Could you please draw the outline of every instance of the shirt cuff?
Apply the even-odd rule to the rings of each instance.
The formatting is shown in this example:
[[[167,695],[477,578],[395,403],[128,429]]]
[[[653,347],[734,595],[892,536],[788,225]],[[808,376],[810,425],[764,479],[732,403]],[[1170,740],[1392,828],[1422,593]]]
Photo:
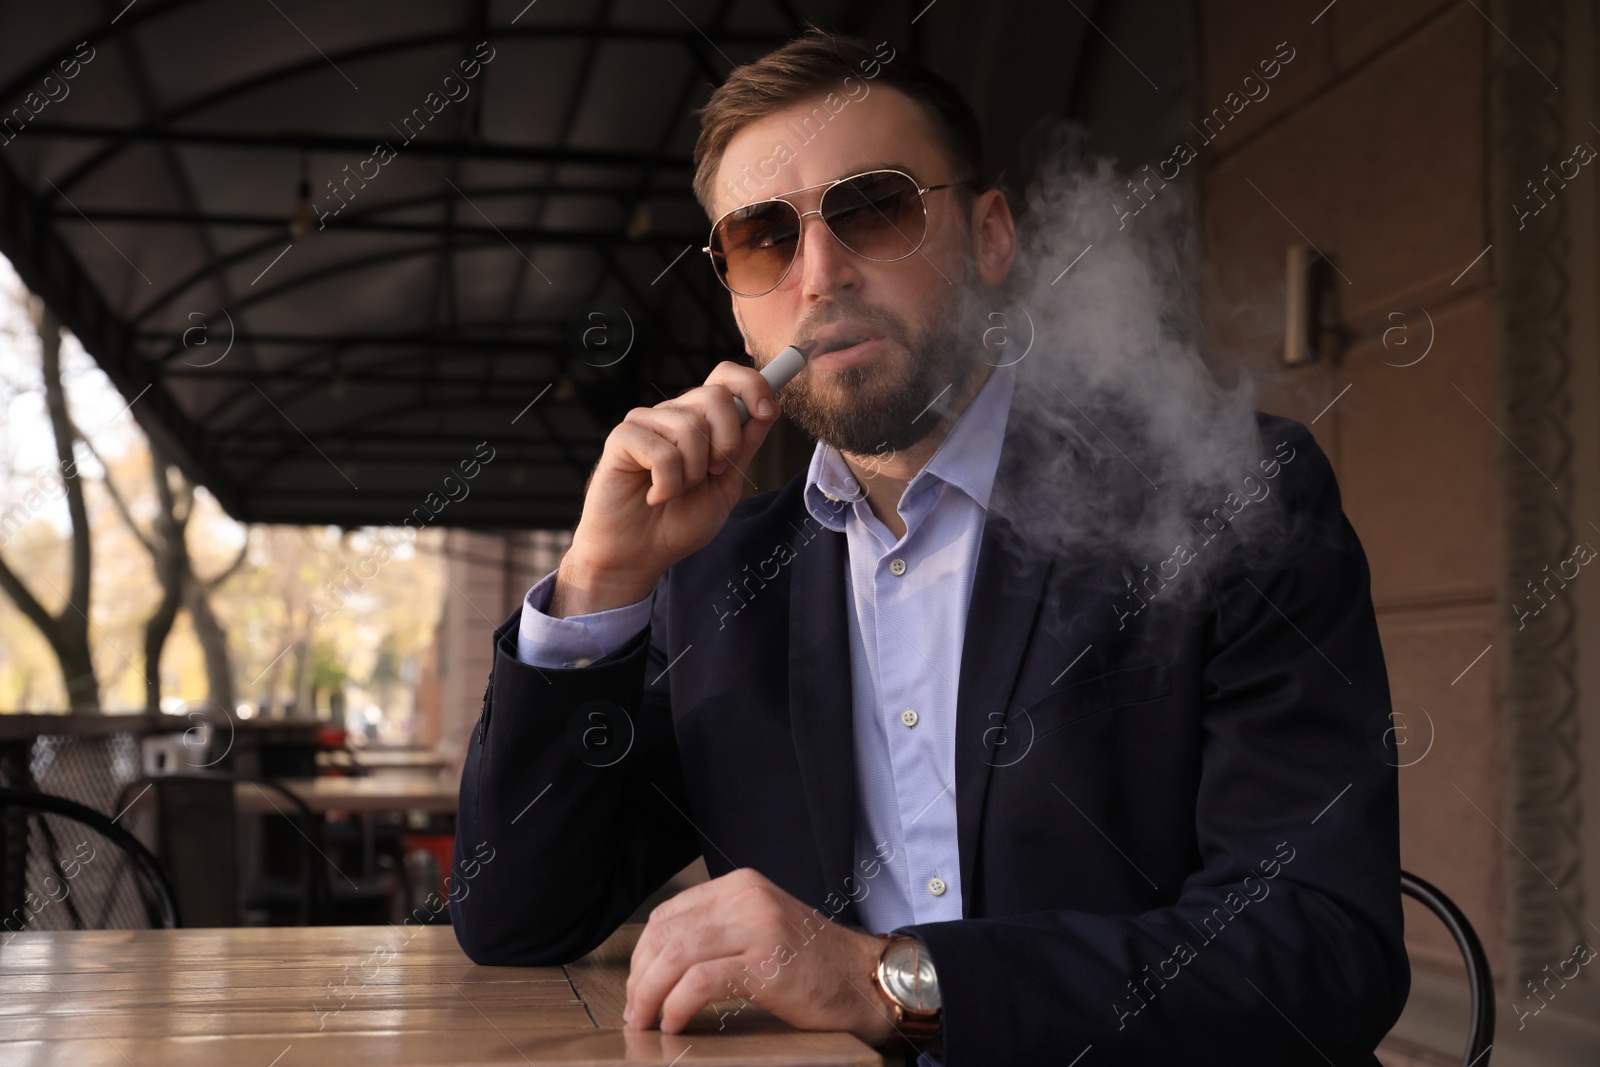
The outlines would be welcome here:
[[[532,586],[526,595],[521,614],[517,645],[518,659],[523,663],[542,668],[568,668],[585,667],[623,647],[649,623],[655,593],[654,589],[642,600],[631,605],[582,615],[554,618],[546,613],[558,568]]]

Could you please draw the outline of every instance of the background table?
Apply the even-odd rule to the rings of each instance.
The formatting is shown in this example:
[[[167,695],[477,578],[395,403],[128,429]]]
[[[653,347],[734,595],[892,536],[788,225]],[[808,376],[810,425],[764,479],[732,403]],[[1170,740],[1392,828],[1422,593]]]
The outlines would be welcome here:
[[[280,783],[301,798],[315,812],[324,813],[331,810],[362,812],[383,812],[421,810],[436,813],[456,813],[458,806],[459,784],[436,777],[386,776],[368,777],[329,777],[306,779],[278,779]],[[248,782],[235,786],[235,805],[240,812],[269,814],[286,809],[287,801],[280,795]]]
[[[207,929],[168,931],[71,931],[10,934],[0,951],[0,1065],[100,1067],[217,1065],[252,1067],[484,1064],[529,1065],[721,1063],[784,1067],[882,1064],[881,1056],[849,1034],[796,1031],[750,1005],[719,1031],[715,1005],[703,1010],[684,1034],[622,1030],[627,964],[641,925],[626,925],[591,955],[566,967],[516,968],[474,966],[465,958],[448,926]]]
[[[424,750],[363,749],[355,752],[347,751],[322,752],[317,754],[318,766],[361,768],[377,774],[391,773],[437,775],[449,764],[445,757],[437,753]]]

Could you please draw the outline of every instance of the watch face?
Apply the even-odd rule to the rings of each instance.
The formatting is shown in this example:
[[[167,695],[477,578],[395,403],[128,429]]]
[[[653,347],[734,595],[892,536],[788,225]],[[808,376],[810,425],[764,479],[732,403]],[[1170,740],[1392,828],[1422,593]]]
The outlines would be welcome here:
[[[934,965],[924,946],[916,940],[899,940],[890,942],[884,954],[882,976],[885,989],[904,1005],[912,1010],[932,1012],[939,1009],[941,1005]]]

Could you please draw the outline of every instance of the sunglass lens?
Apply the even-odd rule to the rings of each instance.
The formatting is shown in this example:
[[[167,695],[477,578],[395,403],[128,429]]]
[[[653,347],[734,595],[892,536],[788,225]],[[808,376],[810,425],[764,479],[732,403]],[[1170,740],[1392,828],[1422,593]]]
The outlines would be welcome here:
[[[732,212],[720,221],[713,235],[712,249],[723,254],[718,262],[726,285],[737,294],[759,295],[773,289],[795,257],[799,227],[798,211],[786,201],[772,200],[750,205]]]
[[[828,190],[821,205],[824,220],[842,244],[863,257],[879,261],[892,261],[906,258],[919,247],[925,235],[926,217],[917,188],[908,176],[894,172],[873,172],[841,183]]]

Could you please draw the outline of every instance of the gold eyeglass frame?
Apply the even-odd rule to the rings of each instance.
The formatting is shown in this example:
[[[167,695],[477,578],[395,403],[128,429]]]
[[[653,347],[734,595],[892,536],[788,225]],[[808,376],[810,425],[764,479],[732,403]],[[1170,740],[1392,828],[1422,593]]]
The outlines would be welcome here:
[[[916,245],[903,255],[888,259],[876,259],[858,252],[842,240],[823,216],[823,223],[843,248],[871,262],[897,262],[907,258],[919,251],[928,234],[925,194],[937,190],[977,185],[976,181],[966,180],[923,186],[908,172],[895,168],[875,168],[791,191],[732,209],[713,221],[708,237],[708,244],[701,249],[710,258],[714,276],[733,295],[748,298],[763,296],[773,291],[781,285],[799,258],[804,236],[804,219],[811,214],[822,215],[822,203],[831,187],[875,174],[894,174],[905,178],[914,188],[924,214],[924,232]],[[742,293],[733,289],[717,266],[716,257],[726,258],[726,254],[712,248],[709,242],[714,241],[717,229],[730,215],[769,203],[782,203],[797,212],[796,243],[791,259],[772,286],[758,293]],[[787,197],[817,189],[822,190],[817,199],[818,208],[801,212]]]

